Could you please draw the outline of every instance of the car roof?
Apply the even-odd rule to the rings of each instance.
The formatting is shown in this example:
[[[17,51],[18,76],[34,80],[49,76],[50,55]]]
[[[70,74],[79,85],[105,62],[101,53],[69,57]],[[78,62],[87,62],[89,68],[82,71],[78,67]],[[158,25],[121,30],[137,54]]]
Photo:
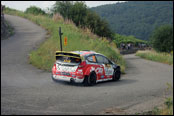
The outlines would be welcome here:
[[[86,50],[82,51],[72,51],[72,53],[80,54],[80,56],[87,56],[91,54],[100,54],[95,52],[96,51],[91,51]],[[102,55],[101,53],[100,55]]]

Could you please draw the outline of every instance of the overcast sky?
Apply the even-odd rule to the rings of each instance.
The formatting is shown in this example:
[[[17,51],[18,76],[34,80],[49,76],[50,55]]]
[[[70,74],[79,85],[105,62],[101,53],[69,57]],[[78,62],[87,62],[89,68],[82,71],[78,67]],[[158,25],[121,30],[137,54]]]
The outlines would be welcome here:
[[[9,7],[15,9],[23,11],[25,11],[25,9],[32,5],[34,5],[41,8],[45,10],[46,8],[50,8],[55,2],[56,1],[1,1],[1,4]],[[122,1],[85,1],[87,6],[89,7],[93,7],[102,5],[107,4],[111,4],[119,2],[124,2]]]

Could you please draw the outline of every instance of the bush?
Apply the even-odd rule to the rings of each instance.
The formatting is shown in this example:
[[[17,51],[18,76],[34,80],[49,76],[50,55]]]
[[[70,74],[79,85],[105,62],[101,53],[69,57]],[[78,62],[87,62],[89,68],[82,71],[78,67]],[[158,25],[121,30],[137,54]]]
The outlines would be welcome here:
[[[30,6],[32,7],[27,8],[25,12],[26,13],[28,13],[36,15],[45,15],[46,14],[45,11],[44,12],[41,8],[34,6]]]
[[[172,51],[173,51],[173,27],[169,25],[164,25],[162,26],[161,26],[155,29],[150,39],[152,46],[155,50],[162,52],[168,52],[168,53]]]
[[[138,51],[136,54],[136,56],[141,56],[139,57],[154,61],[164,63],[171,65],[173,65],[173,55],[172,54],[164,53],[158,53],[160,52],[145,50],[147,51]]]
[[[94,33],[101,37],[107,37],[109,39],[113,39],[113,33],[110,28],[109,25],[106,20],[100,18],[100,16],[93,11],[88,8],[87,7],[85,3],[86,2],[80,2],[62,1],[58,1],[53,5],[52,9],[52,13],[54,14],[59,13],[63,16],[64,19],[69,19],[73,21],[76,25],[76,26],[84,28],[88,28]]]

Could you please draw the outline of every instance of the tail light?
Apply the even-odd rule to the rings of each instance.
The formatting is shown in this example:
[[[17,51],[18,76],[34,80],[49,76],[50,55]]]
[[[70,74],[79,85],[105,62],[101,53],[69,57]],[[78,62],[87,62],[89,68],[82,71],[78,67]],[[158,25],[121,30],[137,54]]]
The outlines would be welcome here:
[[[52,70],[52,74],[55,75],[56,73],[56,64],[54,64]]]
[[[56,64],[54,64],[53,68],[56,70]]]
[[[81,68],[85,67],[86,63],[86,61],[84,61],[80,63],[78,67]]]

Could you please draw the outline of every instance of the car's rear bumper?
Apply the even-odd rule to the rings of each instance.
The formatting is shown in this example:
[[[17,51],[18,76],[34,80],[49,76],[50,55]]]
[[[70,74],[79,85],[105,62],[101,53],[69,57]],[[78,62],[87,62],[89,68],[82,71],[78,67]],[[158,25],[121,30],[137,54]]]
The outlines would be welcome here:
[[[83,83],[84,79],[82,79],[70,77],[57,75],[52,75],[52,78],[55,80],[61,81],[72,82],[79,83]]]

